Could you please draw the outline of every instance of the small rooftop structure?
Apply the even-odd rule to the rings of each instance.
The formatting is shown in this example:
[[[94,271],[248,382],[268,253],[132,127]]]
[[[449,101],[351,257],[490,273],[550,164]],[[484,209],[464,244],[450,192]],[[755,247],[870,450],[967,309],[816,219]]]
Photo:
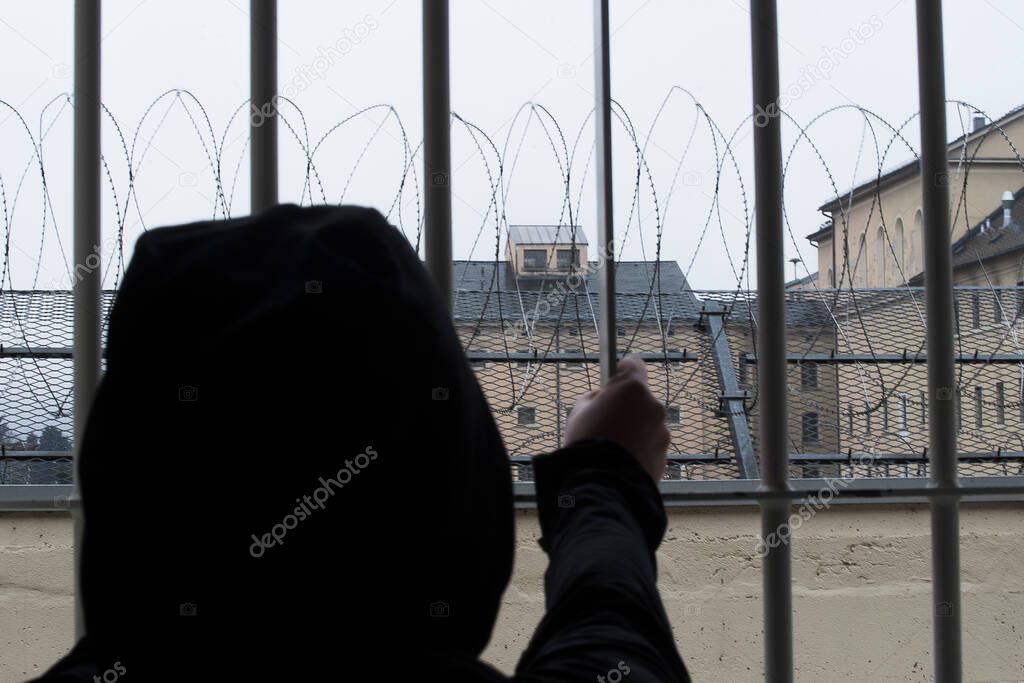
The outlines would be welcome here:
[[[578,245],[588,245],[587,240],[581,226],[553,225],[514,225],[509,227],[509,241],[519,245],[537,245],[560,244],[569,245],[574,243]]]
[[[507,250],[508,261],[514,265],[513,271],[516,276],[538,279],[549,278],[553,276],[564,277],[566,273],[587,267],[587,241],[581,227],[577,225],[515,225],[509,227]]]

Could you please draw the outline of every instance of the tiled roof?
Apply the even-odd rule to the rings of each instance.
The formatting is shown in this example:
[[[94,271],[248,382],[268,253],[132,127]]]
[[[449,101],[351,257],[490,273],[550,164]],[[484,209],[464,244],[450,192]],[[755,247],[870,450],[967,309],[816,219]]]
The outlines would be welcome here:
[[[1004,254],[1024,249],[1024,186],[1015,193],[1011,213],[1011,224],[1003,225],[1003,211],[1002,204],[952,245],[953,253],[953,270],[964,268]],[[925,274],[921,273],[910,279],[909,284],[914,285],[923,284]]]
[[[577,307],[580,315],[592,320],[598,311],[599,273],[598,262],[590,261],[586,276],[572,277],[567,273],[543,278],[516,277],[507,261],[455,261],[454,266],[454,316],[456,320],[498,320],[503,317],[510,322],[522,318],[525,312],[536,310],[540,301],[547,300],[549,309],[545,315],[531,315],[535,319],[575,319]],[[636,261],[616,262],[616,318],[632,320],[657,320],[659,309],[662,318],[683,318],[697,320],[701,305],[689,289],[678,263],[671,261],[661,261],[659,269],[654,262]]]

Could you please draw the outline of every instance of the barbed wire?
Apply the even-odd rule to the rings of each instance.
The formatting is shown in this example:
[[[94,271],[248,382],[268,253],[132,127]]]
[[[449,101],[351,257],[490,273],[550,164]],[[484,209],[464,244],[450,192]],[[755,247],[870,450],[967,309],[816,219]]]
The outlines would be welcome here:
[[[630,151],[616,161],[630,172],[630,201],[619,213],[617,261],[631,245],[639,251],[643,285],[630,289],[630,314],[621,318],[622,350],[660,354],[651,383],[667,406],[678,403],[713,418],[698,436],[681,426],[672,439],[718,449],[730,439],[721,418],[758,418],[758,382],[745,382],[751,392],[742,409],[726,407],[715,393],[718,341],[757,357],[758,304],[750,289],[754,211],[736,144],[752,124],[750,115],[726,130],[690,90],[676,85],[665,94],[646,130],[641,130],[621,102],[611,102],[617,138]],[[881,413],[888,423],[891,401],[899,399],[902,411],[918,410],[921,381],[914,362],[882,364],[878,357],[898,338],[905,358],[923,353],[925,316],[904,255],[905,224],[887,214],[882,199],[889,158],[898,151],[917,161],[918,153],[905,132],[917,113],[893,125],[871,110],[853,103],[829,108],[801,124],[786,111],[777,112],[793,135],[783,165],[783,192],[789,191],[797,153],[809,152],[838,203],[832,215],[833,237],[843,253],[832,283],[816,278],[802,258],[808,289],[789,298],[793,306],[813,306],[816,312],[793,323],[803,336],[790,344],[799,368],[812,362],[830,367],[817,353],[857,353],[865,358],[835,366],[835,396],[827,399],[796,384],[788,387],[797,416],[812,414],[839,435],[844,419],[864,422]],[[519,206],[537,204],[512,193],[527,154],[536,163],[536,149],[557,174],[558,208],[547,222],[567,228],[572,251],[585,243],[579,224],[594,157],[592,110],[574,127],[565,126],[542,102],[525,102],[509,121],[501,144],[468,116],[452,113],[453,133],[468,140],[472,154],[450,173],[475,174],[486,184],[477,224],[471,229],[467,264],[456,283],[454,297],[464,348],[504,354],[498,373],[480,380],[498,401],[495,412],[506,418],[538,396],[556,404],[556,424],[522,435],[522,446],[559,439],[563,394],[546,373],[531,370],[560,361],[567,347],[588,356],[597,350],[597,315],[591,283],[592,265],[570,260],[564,273],[539,283],[500,259]],[[182,120],[212,177],[211,219],[233,218],[240,173],[249,151],[248,123],[255,111],[247,100],[234,107],[219,132],[200,99],[187,89],[167,89],[146,105],[137,124],[128,127],[102,104],[107,136],[101,162],[105,192],[109,192],[115,238],[103,284],[116,291],[125,268],[124,241],[131,219],[144,231],[150,229],[140,191],[158,136],[171,120]],[[422,142],[413,143],[398,111],[386,102],[361,108],[314,135],[300,105],[282,96],[273,111],[289,134],[283,139],[302,155],[298,204],[346,202],[359,174],[373,173],[377,186],[388,179],[367,168],[383,137],[392,137],[400,151],[382,211],[420,252],[423,230],[421,180]],[[36,182],[41,203],[30,293],[37,290],[50,231],[67,277],[73,282],[78,268],[70,263],[47,170],[51,158],[47,140],[74,108],[74,98],[63,93],[42,106],[35,130],[16,107],[0,99],[29,148],[13,184],[0,169],[0,208],[4,229],[4,254],[0,277],[0,331],[7,346],[39,347],[38,315],[14,286],[11,249],[16,220],[28,189]],[[696,147],[708,147],[711,158],[705,205],[686,207],[699,218],[689,248],[674,262],[663,259],[670,211]],[[18,403],[66,420],[71,384],[56,379],[38,356],[5,359],[15,368],[0,380],[0,392],[19,396]],[[997,138],[1024,171],[1024,163],[1014,141],[999,123],[989,125],[972,151],[964,123],[955,176],[963,181],[950,212],[952,230],[972,230],[967,210],[971,173],[985,138]],[[860,118],[861,130],[849,191],[829,163],[827,151],[813,131],[831,118],[852,113]],[[1024,406],[1024,364],[958,362],[957,389],[1008,379],[1016,371],[1020,400],[982,399],[976,405],[998,414]],[[1020,305],[1010,314],[980,255],[976,260],[1001,321],[985,331],[984,346],[992,355],[1008,347],[1021,356]],[[690,283],[696,262],[713,246],[721,251],[733,284],[730,289],[702,293]],[[893,263],[895,287],[882,295],[863,287],[868,232],[876,227],[880,241],[876,248],[885,270]],[[323,155],[339,139],[353,158],[333,196]],[[701,308],[708,302],[724,304],[724,323],[716,333],[674,331],[700,322]],[[1011,428],[963,431],[964,437],[997,451],[1014,441]],[[677,159],[657,139],[665,121],[682,132]],[[877,319],[886,306],[918,326],[896,332]],[[663,184],[649,155],[658,148],[674,160]],[[803,251],[785,202],[782,221],[793,250]],[[566,386],[579,394],[596,387],[589,369]],[[489,276],[474,290],[468,263],[490,264]],[[857,174],[866,159],[874,176],[854,197]],[[521,374],[512,358],[522,346],[532,355]],[[967,340],[957,316],[957,344],[961,357]],[[798,428],[788,434],[794,451],[803,449]],[[860,235],[862,244],[854,260],[849,240]],[[356,122],[370,122],[369,133],[354,135]],[[961,99],[948,103],[985,113]],[[859,447],[880,437],[861,434]],[[110,306],[105,308],[102,331],[106,333]],[[739,237],[729,237],[732,224],[740,227]],[[673,360],[682,346],[685,362]]]

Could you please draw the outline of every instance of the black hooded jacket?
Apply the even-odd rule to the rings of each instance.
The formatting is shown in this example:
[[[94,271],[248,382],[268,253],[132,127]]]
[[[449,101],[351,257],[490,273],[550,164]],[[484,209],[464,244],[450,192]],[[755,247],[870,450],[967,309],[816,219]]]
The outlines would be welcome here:
[[[39,681],[201,680],[508,681],[478,658],[490,636],[513,567],[514,523],[509,465],[500,436],[437,290],[404,236],[373,209],[281,205],[254,217],[149,230],[140,237],[110,317],[106,372],[96,394],[83,440],[79,472],[85,521],[81,576],[87,636]],[[657,488],[637,462],[617,443],[591,439],[534,459],[542,545],[551,560],[545,577],[546,613],[516,669],[515,681],[688,681],[655,585],[655,553],[667,523]]]

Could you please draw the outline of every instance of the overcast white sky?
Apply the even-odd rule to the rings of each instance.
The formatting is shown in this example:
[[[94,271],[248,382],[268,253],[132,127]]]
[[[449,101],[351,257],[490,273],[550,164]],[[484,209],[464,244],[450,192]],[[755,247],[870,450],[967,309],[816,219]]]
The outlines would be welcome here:
[[[221,166],[228,192],[241,161],[231,214],[245,215],[248,204],[245,118],[228,119],[248,95],[248,3],[241,0],[108,0],[103,3],[103,98],[130,145],[135,134],[136,193],[126,217],[127,248],[143,228],[212,217],[215,189],[208,155],[227,129]],[[558,222],[563,196],[559,166],[539,120],[516,112],[530,100],[551,111],[571,147],[593,104],[592,17],[590,0],[452,0],[452,103],[454,111],[489,134],[500,149],[506,144],[507,217],[510,224]],[[42,183],[28,135],[10,108],[0,105],[0,170],[11,228],[9,277],[17,288],[67,287],[70,267],[71,111],[49,103],[72,87],[72,0],[0,0],[0,99],[20,112],[36,141],[45,130],[43,152],[52,216],[42,237]],[[314,141],[355,111],[380,103],[394,106],[412,146],[421,140],[420,2],[413,0],[292,1],[279,3],[280,87],[296,83],[298,70],[316,74],[294,95]],[[673,85],[690,91],[728,137],[750,111],[749,15],[744,0],[612,0],[612,87],[643,140]],[[802,125],[831,107],[859,104],[898,126],[917,109],[913,0],[781,1],[780,20],[783,89],[793,94],[786,110]],[[657,214],[663,218],[662,258],[679,261],[695,288],[734,288],[744,246],[745,212],[754,209],[749,122],[733,143],[747,202],[732,167],[726,165],[718,206],[704,240],[699,240],[715,193],[715,142],[687,94],[675,91],[652,132],[646,156],[658,198],[658,213],[645,177],[629,229],[625,258],[652,258]],[[1024,3],[1017,0],[946,0],[945,7],[947,95],[970,102],[996,117],[1024,102],[1019,75],[1024,65]],[[332,132],[315,156],[328,201],[369,204],[388,211],[400,182],[404,154],[397,120],[378,108]],[[490,198],[486,169],[466,129],[454,127],[455,257],[493,258],[494,216],[481,231]],[[840,191],[870,176],[878,162],[872,135],[861,114],[846,108],[817,121],[810,131]],[[816,208],[834,194],[832,181],[806,142],[794,153],[785,198],[795,240],[787,242],[787,256],[801,255],[815,271],[815,254],[804,238],[823,220]],[[115,127],[106,123],[103,146],[115,188],[106,187],[104,259],[109,263],[118,215],[127,198],[128,168]],[[615,135],[616,223],[620,235],[627,229],[637,169],[631,144],[620,126]],[[305,156],[286,128],[281,128],[281,199],[298,202],[303,192]],[[588,126],[573,171],[573,198],[583,188],[578,222],[595,242],[593,173],[583,176],[593,132]],[[188,89],[203,107],[163,99],[139,125],[152,101],[173,87]],[[403,200],[403,228],[414,235],[416,200],[409,187]],[[887,168],[912,158],[909,150],[897,143],[884,163]],[[343,48],[326,68],[317,56],[332,45]],[[950,107],[950,138],[960,133],[959,111]],[[891,136],[877,120],[872,128],[882,148]],[[786,153],[798,131],[787,124],[784,143]],[[916,147],[917,121],[904,129]],[[365,148],[365,153],[346,189],[347,177]],[[675,192],[667,197],[681,159]],[[508,171],[523,140],[513,175]]]

